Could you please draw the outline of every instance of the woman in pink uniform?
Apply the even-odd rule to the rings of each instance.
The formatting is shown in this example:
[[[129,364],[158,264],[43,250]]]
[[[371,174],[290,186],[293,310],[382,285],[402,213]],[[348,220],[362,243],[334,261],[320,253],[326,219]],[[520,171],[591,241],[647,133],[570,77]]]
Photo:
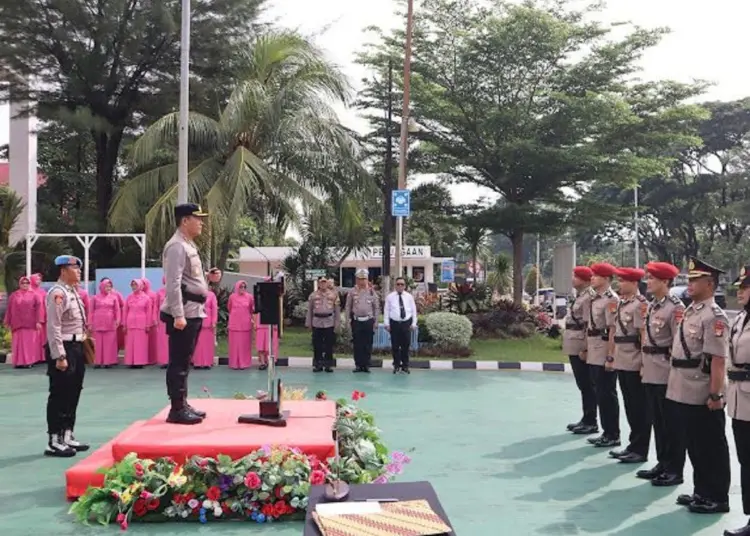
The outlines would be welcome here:
[[[215,328],[218,321],[218,305],[216,295],[213,291],[209,291],[206,297],[205,308],[206,316],[203,320],[202,327],[199,334],[195,350],[193,356],[193,366],[197,369],[209,369],[213,366],[215,350]]]
[[[88,319],[95,341],[95,368],[103,367],[108,368],[118,364],[119,351],[117,341],[118,328],[121,323],[121,311],[119,301],[113,291],[113,285],[111,279],[103,278],[99,285],[99,292],[90,299],[90,315]]]
[[[136,279],[131,282],[132,292],[126,300],[124,311],[124,323],[126,332],[125,351],[125,364],[133,368],[142,368],[149,363],[148,333],[151,327],[153,315],[151,299],[144,292],[144,286],[142,280]]]
[[[40,287],[43,280],[42,274],[37,273],[31,275],[30,282],[30,288],[39,295],[42,302],[41,313],[41,327],[38,334],[39,350],[38,362],[43,364],[46,360],[44,346],[47,340],[46,333],[46,307],[45,303],[46,297],[46,290]]]
[[[87,289],[80,283],[77,284],[77,290],[83,306],[84,306],[84,311],[87,318],[89,317],[90,309],[90,297]]]
[[[256,314],[255,318],[256,334],[255,332],[256,348],[258,352],[260,363],[259,370],[266,370],[268,366],[269,356],[269,326],[260,323],[260,314]],[[278,328],[273,325],[273,352],[275,363],[279,356],[279,351]],[[271,281],[271,277],[265,277],[266,282]]]
[[[24,276],[19,279],[19,289],[10,294],[4,320],[4,324],[11,330],[12,342],[11,341],[12,363],[15,368],[30,368],[38,362],[38,339],[41,326],[43,303],[38,293],[31,289],[29,277]]]
[[[157,293],[152,290],[150,281],[146,278],[142,278],[141,280],[144,286],[144,293],[151,299],[153,316],[150,329],[148,334],[149,340],[149,355],[151,364],[156,364],[157,346],[157,330],[155,329],[158,323],[158,310],[156,306]]]
[[[235,285],[234,291],[229,298],[227,307],[229,312],[228,325],[228,359],[230,369],[245,369],[250,367],[252,362],[252,332],[254,324],[253,318],[254,308],[254,298],[247,290],[247,283],[239,280]]]
[[[162,288],[156,293],[155,310],[155,314],[157,322],[156,327],[156,337],[157,341],[155,362],[162,368],[167,368],[169,357],[169,349],[168,338],[166,330],[166,324],[160,320],[160,310],[166,295],[166,289],[164,286],[166,282],[165,276],[162,279]]]

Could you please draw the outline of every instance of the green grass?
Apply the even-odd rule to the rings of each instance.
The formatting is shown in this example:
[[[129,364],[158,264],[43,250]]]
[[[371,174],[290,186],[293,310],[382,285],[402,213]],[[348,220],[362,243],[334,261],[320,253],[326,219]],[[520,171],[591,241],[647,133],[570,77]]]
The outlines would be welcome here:
[[[486,361],[522,361],[545,362],[567,362],[567,357],[562,354],[561,341],[540,336],[534,336],[528,339],[482,340],[473,340],[471,344],[473,355],[467,359]],[[284,328],[279,350],[281,357],[312,357],[311,334],[309,330],[297,327]],[[227,343],[225,339],[220,339],[218,346],[218,355],[227,356]],[[414,359],[454,359],[450,356],[438,357],[417,357]],[[349,358],[353,356],[347,354],[337,353],[336,358]]]

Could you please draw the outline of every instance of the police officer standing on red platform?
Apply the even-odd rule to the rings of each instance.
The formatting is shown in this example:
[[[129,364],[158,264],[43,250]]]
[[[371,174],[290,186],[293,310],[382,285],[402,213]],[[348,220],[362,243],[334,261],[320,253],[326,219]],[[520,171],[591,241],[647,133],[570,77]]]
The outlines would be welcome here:
[[[728,446],[725,431],[724,395],[726,372],[726,360],[729,356],[729,333],[727,316],[714,300],[714,294],[723,271],[697,259],[691,259],[688,271],[688,291],[693,300],[686,310],[677,330],[672,349],[672,359],[666,397],[677,404],[680,421],[686,433],[688,455],[694,470],[693,476],[694,492],[678,496],[677,503],[687,507],[692,513],[724,513],[729,511],[730,463]]]
[[[593,271],[587,266],[576,266],[573,271],[573,286],[576,291],[575,299],[569,308],[565,323],[565,330],[563,334],[563,352],[568,355],[577,387],[581,393],[582,409],[582,416],[581,421],[567,425],[567,430],[580,435],[598,433],[596,396],[593,383],[587,362],[586,319],[592,294],[590,286]]]

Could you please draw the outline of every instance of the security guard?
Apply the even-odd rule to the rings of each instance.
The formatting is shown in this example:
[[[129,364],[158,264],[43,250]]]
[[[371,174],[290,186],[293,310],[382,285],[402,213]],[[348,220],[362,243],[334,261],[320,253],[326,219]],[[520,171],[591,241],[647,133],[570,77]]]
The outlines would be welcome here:
[[[47,342],[44,347],[48,367],[49,391],[47,406],[47,418],[49,439],[45,455],[59,457],[72,457],[79,451],[87,451],[89,446],[77,441],[73,435],[76,419],[76,415],[85,374],[85,360],[83,342],[86,337],[86,319],[84,307],[76,289],[79,282],[82,262],[78,257],[65,255],[55,258],[55,264],[59,272],[58,280],[46,295],[47,331]]]
[[[614,336],[615,350],[614,360],[612,368],[616,371],[625,408],[625,412],[630,429],[629,443],[625,449],[611,452],[611,456],[623,463],[644,463],[647,459],[650,444],[651,426],[641,378],[642,359],[641,348],[641,331],[643,327],[642,308],[647,304],[646,300],[639,292],[639,283],[645,275],[645,271],[641,269],[624,267],[617,269],[616,274],[620,282],[618,291],[620,296],[615,315],[615,332]]]
[[[174,210],[177,229],[173,236],[166,244],[163,251],[163,266],[165,278],[166,296],[160,312],[161,320],[165,323],[169,341],[169,357],[166,375],[167,392],[172,406],[167,418],[168,423],[189,425],[201,423],[206,413],[195,409],[187,402],[188,392],[188,373],[203,320],[206,316],[204,304],[209,290],[198,249],[194,241],[201,233],[207,213],[203,212],[199,205],[189,203],[177,205]],[[218,272],[213,268],[212,273]]]
[[[305,325],[313,330],[312,339],[314,352],[313,367],[313,372],[320,372],[324,370],[329,373],[333,373],[333,353],[335,341],[335,333],[338,329],[340,324],[340,301],[337,292],[328,286],[328,280],[322,276],[318,281],[318,289],[308,297],[308,311]]]
[[[643,356],[642,380],[653,428],[657,459],[657,464],[653,468],[641,470],[636,473],[636,477],[652,481],[652,485],[663,487],[679,485],[683,482],[683,472],[685,460],[685,451],[684,428],[678,425],[679,417],[676,412],[675,403],[666,399],[667,383],[669,376],[672,343],[685,310],[684,304],[679,298],[669,293],[669,287],[680,271],[676,266],[663,262],[651,262],[646,265],[647,275],[647,290],[653,297],[645,309],[644,327],[641,338],[643,344],[642,351]]]
[[[688,281],[688,291],[693,300],[686,310],[673,342],[671,367],[667,390],[667,398],[677,403],[681,423],[685,428],[688,455],[694,470],[693,479],[695,492],[678,496],[677,503],[687,507],[693,513],[723,513],[729,511],[730,464],[728,447],[725,431],[724,392],[726,372],[725,361],[729,354],[729,334],[727,315],[713,300],[719,276],[723,271],[694,258],[689,262]]]
[[[727,410],[732,420],[732,426],[737,455],[741,470],[741,487],[742,501],[744,514],[750,516],[750,330],[747,325],[750,318],[750,265],[743,267],[738,278],[733,284],[738,287],[737,295],[739,303],[744,307],[735,319],[730,332],[730,353],[731,363],[728,371]],[[725,536],[750,536],[750,521],[748,524],[740,529],[723,531]]]
[[[348,293],[345,308],[345,317],[351,321],[355,367],[354,372],[370,372],[370,361],[372,352],[374,332],[377,328],[377,319],[379,312],[379,300],[377,294],[369,287],[368,282],[369,273],[367,269],[359,269],[356,273],[356,286]]]
[[[565,321],[565,330],[563,334],[563,352],[568,355],[576,384],[581,394],[582,408],[582,416],[581,421],[567,425],[568,431],[581,435],[598,433],[596,396],[594,386],[586,359],[586,318],[591,297],[590,284],[593,273],[589,267],[583,266],[576,266],[573,271],[573,286],[576,291],[576,296],[568,311]]]
[[[619,404],[616,387],[617,376],[611,369],[614,350],[614,320],[619,296],[611,290],[611,281],[617,268],[607,263],[596,263],[589,268],[593,271],[590,303],[587,309],[587,361],[594,385],[603,433],[600,437],[588,439],[589,443],[599,448],[612,448],[620,445]],[[610,370],[604,366],[610,363]]]

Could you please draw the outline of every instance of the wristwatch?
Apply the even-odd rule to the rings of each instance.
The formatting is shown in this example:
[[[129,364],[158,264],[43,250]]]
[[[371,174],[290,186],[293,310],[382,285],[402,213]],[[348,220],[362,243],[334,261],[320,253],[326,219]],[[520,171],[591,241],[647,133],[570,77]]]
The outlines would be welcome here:
[[[611,363],[615,362],[614,361],[614,357],[612,356],[607,356],[606,358],[606,362]]]
[[[713,401],[718,401],[724,398],[724,394],[713,394],[713,393],[709,395],[709,399]]]

